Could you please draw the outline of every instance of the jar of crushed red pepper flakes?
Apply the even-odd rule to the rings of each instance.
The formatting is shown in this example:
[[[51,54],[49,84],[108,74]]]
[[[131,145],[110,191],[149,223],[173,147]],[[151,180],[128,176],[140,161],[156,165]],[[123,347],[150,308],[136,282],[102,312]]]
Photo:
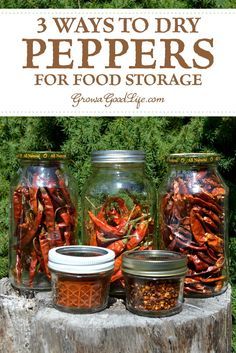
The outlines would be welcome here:
[[[122,271],[124,275],[126,296],[126,306],[129,311],[139,315],[154,317],[168,316],[179,313],[182,309],[183,297],[183,291],[184,279],[187,269],[187,260],[186,256],[175,252],[158,250],[148,250],[144,251],[134,251],[126,252],[123,256]]]
[[[74,313],[93,313],[105,309],[107,305],[111,275],[114,269],[114,259],[115,255],[112,250],[104,249],[99,247],[81,246],[71,246],[67,247],[61,247],[50,250],[49,255],[49,267],[52,273],[52,278],[53,302],[55,307],[63,311]]]
[[[152,183],[145,173],[145,153],[142,151],[128,150],[104,150],[92,152],[92,173],[85,185],[82,195],[83,221],[83,243],[89,245],[94,245],[103,247],[114,251],[116,255],[114,273],[111,279],[111,294],[118,296],[124,294],[124,283],[121,268],[121,260],[122,254],[126,251],[134,249],[139,250],[156,248],[155,235],[156,192]]]
[[[184,292],[186,296],[199,297],[208,297],[220,294],[226,290],[228,278],[228,239],[227,235],[228,225],[228,189],[217,169],[217,165],[220,159],[219,155],[212,153],[186,153],[184,154],[171,154],[168,159],[169,165],[169,170],[165,179],[159,190],[159,207],[158,211],[159,219],[159,232],[162,240],[161,247],[179,252],[187,255],[188,261],[188,272],[185,279],[185,283]]]
[[[16,176],[11,185],[10,219],[9,254],[9,275],[12,285],[21,290],[51,290],[51,276],[48,266],[48,253],[50,248],[66,245],[72,245],[76,243],[77,219],[77,189],[76,184],[67,167],[68,163],[67,156],[61,152],[48,152],[31,152],[19,153],[17,156],[20,163],[20,167]]]

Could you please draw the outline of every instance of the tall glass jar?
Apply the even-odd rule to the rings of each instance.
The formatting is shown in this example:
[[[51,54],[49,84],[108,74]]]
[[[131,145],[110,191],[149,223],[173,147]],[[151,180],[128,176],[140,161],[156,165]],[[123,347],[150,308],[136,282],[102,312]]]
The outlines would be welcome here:
[[[12,182],[11,187],[10,218],[9,257],[9,275],[12,285],[19,289],[49,290],[51,287],[50,282],[51,276],[48,266],[48,253],[51,248],[59,246],[75,244],[77,220],[77,194],[75,184],[67,168],[67,162],[65,154],[58,152],[29,152],[17,154],[21,164],[16,177]]]
[[[169,170],[166,178],[159,190],[159,231],[162,241],[161,247],[180,252],[187,255],[188,259],[188,272],[185,281],[185,286],[184,291],[186,296],[203,297],[209,297],[222,293],[227,288],[228,274],[228,240],[227,236],[228,226],[228,189],[218,171],[217,170],[217,164],[220,158],[218,155],[211,153],[188,153],[184,154],[173,154],[169,156]]]
[[[86,184],[82,194],[83,220],[83,243],[89,245],[105,247],[114,251],[116,255],[114,273],[111,279],[111,293],[116,295],[124,293],[124,282],[121,270],[121,259],[122,255],[125,251],[134,249],[138,250],[153,249],[154,245],[156,202],[156,193],[152,183],[145,174],[145,154],[141,151],[117,150],[106,150],[93,152],[92,157],[92,173]]]

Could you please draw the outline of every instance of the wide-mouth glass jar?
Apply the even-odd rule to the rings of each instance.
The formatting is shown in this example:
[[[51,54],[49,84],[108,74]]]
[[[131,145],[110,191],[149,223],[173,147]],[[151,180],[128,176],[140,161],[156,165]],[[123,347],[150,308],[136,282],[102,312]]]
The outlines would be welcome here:
[[[154,317],[168,316],[176,314],[182,311],[184,278],[187,270],[187,260],[186,256],[175,252],[160,250],[147,250],[143,251],[134,251],[126,252],[123,256],[122,271],[124,275],[126,296],[126,306],[129,311],[139,315]]]
[[[124,283],[121,268],[121,256],[125,251],[135,249],[139,250],[155,248],[155,225],[156,203],[156,193],[152,183],[145,174],[145,154],[143,151],[127,150],[105,150],[92,152],[92,173],[85,185],[82,195],[83,221],[83,240],[84,244],[99,246],[112,250],[116,253],[115,269],[111,279],[111,294],[118,295],[124,294]]]
[[[112,250],[91,246],[71,246],[55,248],[49,251],[49,267],[52,273],[52,282],[53,300],[54,306],[60,310],[73,313],[92,313],[103,310],[107,307],[109,295],[110,278],[114,269],[114,259],[115,255]]]
[[[228,274],[228,189],[218,171],[217,166],[220,156],[213,153],[187,153],[185,154],[173,154],[168,157],[169,169],[166,177],[159,190],[159,230],[162,241],[161,247],[180,252],[186,254],[188,258],[188,272],[186,276],[185,283],[184,292],[186,296],[201,297],[209,297],[222,293],[227,288]]]
[[[50,290],[51,286],[50,281],[51,276],[48,267],[48,253],[50,248],[66,245],[76,244],[77,211],[77,189],[74,181],[67,168],[67,159],[65,154],[60,152],[26,152],[17,155],[20,162],[20,168],[16,176],[11,185],[10,220],[9,255],[10,261],[9,276],[13,286],[19,289]]]

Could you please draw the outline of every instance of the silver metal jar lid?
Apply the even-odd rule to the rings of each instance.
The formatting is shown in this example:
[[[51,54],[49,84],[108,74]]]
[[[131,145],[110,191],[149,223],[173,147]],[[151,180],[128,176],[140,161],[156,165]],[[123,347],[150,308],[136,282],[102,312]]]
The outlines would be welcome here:
[[[134,150],[99,150],[101,151],[96,151],[92,152],[92,162],[95,163],[144,163],[145,159],[145,153],[144,151]]]
[[[187,257],[184,255],[176,252],[161,250],[145,250],[143,251],[130,251],[123,254],[122,261],[122,271],[125,273],[141,276],[146,276],[163,277],[184,276],[187,271]]]
[[[58,247],[54,248],[49,251],[49,260],[48,265],[49,269],[53,271],[62,273],[81,274],[92,274],[107,271],[113,270],[114,266],[114,260],[115,254],[112,250],[94,246],[85,246],[76,245],[72,246],[66,246]]]

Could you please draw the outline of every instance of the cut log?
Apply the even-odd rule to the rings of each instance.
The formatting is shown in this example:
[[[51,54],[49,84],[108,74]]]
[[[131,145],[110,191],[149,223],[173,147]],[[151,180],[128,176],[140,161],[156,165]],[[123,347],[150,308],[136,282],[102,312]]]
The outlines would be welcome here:
[[[16,291],[12,289],[8,279],[1,279],[0,284],[0,353],[7,353],[231,353],[231,291],[230,287],[223,295],[207,299],[186,299],[181,313],[167,318],[148,318],[135,315],[127,311],[122,300],[112,300],[109,308],[99,313],[93,314],[74,315],[60,312],[52,307],[51,293],[36,293],[33,299],[18,295]]]

